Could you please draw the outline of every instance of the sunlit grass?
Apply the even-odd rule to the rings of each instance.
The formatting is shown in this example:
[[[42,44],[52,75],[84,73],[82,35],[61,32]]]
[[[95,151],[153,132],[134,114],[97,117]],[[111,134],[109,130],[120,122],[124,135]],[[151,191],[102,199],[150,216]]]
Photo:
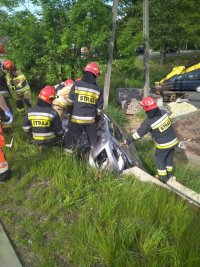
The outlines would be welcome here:
[[[13,171],[12,179],[6,183],[0,185],[0,217],[14,244],[25,266],[38,267],[55,266],[86,267],[136,267],[140,266],[149,267],[183,267],[196,267],[200,265],[199,251],[200,237],[199,212],[183,200],[171,193],[151,185],[141,183],[131,176],[125,177],[112,174],[108,172],[100,172],[89,167],[87,163],[70,155],[66,156],[61,148],[50,148],[41,154],[36,147],[28,142],[28,136],[22,132],[22,117],[18,117],[13,125],[15,142],[12,150],[6,149],[7,159]],[[135,143],[147,171],[152,174],[156,173],[154,158],[154,143],[144,139]],[[108,113],[117,120],[120,125],[124,125],[125,118],[122,112],[115,107],[108,107]],[[6,137],[10,139],[13,133],[6,133]],[[179,172],[176,168],[177,177]]]

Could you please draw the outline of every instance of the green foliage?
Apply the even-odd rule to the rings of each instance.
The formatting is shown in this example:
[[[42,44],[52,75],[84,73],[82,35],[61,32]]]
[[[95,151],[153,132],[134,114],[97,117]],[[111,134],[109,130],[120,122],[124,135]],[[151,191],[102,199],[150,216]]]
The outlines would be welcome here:
[[[127,121],[125,114],[122,109],[117,106],[113,104],[111,104],[106,108],[106,113],[107,111],[108,115],[110,115],[112,119],[118,123],[123,129]]]

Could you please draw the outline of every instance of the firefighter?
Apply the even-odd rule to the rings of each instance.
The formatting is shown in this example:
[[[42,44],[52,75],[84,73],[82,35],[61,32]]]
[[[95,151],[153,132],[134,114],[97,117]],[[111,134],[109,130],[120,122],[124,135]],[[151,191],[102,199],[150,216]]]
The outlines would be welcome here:
[[[12,112],[12,107],[10,103],[11,94],[10,93],[6,78],[6,75],[4,71],[3,70],[2,64],[0,61],[0,96],[3,96],[6,103],[10,111]]]
[[[57,98],[54,99],[52,103],[52,105],[53,109],[57,111],[60,117],[61,121],[63,120],[65,112],[67,105],[67,101],[69,94],[71,88],[74,83],[74,81],[70,79],[69,79],[64,82],[55,86],[54,86],[57,92]]]
[[[147,117],[141,125],[139,129],[133,133],[133,135],[129,137],[126,141],[128,145],[132,142],[142,137],[149,132],[151,133],[152,137],[156,143],[156,150],[155,155],[158,175],[161,182],[166,183],[172,175],[173,167],[173,159],[176,145],[178,144],[178,140],[170,119],[166,111],[159,109],[155,99],[149,96],[148,97],[144,97],[140,104],[145,112]]]
[[[66,112],[70,121],[69,126],[69,131],[65,134],[64,141],[65,151],[71,153],[77,142],[84,131],[86,132],[90,147],[93,147],[97,140],[97,131],[95,122],[97,122],[102,114],[103,104],[103,94],[101,89],[96,85],[96,80],[100,73],[99,66],[94,62],[90,62],[84,69],[84,74],[81,80],[76,80],[74,84],[71,89],[68,100],[67,104],[67,108]]]
[[[23,113],[25,110],[24,105],[25,103],[28,107],[32,107],[31,92],[30,87],[23,73],[15,67],[14,63],[10,60],[6,60],[2,62],[2,67],[7,73],[6,77],[9,88],[14,91],[16,100],[17,111],[21,113]]]
[[[56,90],[51,86],[47,85],[47,86],[43,88],[40,92],[36,106],[29,109],[23,120],[23,130],[28,133],[31,133],[33,138],[33,143],[37,145],[41,148],[45,146],[54,145],[60,145],[60,139],[63,135],[62,124],[59,116],[57,112],[51,106],[53,100],[56,96]]]
[[[5,146],[5,139],[2,132],[2,124],[5,123],[11,123],[12,121],[12,117],[11,113],[7,112],[4,111],[2,107],[0,107],[0,182],[3,182],[9,179],[11,174],[11,170],[10,169],[7,161],[6,161],[4,153],[2,148]]]

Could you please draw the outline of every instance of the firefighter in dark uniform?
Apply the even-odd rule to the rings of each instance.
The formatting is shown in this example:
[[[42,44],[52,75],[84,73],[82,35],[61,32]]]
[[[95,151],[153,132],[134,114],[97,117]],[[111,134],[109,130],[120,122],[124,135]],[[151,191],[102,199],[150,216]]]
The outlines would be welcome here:
[[[84,130],[86,132],[90,147],[93,147],[97,140],[97,132],[96,123],[100,118],[102,114],[103,104],[103,94],[102,90],[98,87],[96,83],[96,79],[100,73],[99,66],[95,62],[91,62],[85,67],[84,72],[84,77],[80,80],[76,80],[70,91],[68,100],[67,105],[67,112],[70,122],[68,131],[65,135],[64,141],[65,145],[65,151],[68,152],[72,152],[72,151]]]
[[[134,141],[142,137],[149,132],[150,132],[152,136],[156,143],[156,150],[155,155],[158,174],[160,180],[164,183],[166,183],[172,175],[173,167],[173,159],[176,145],[178,144],[178,140],[170,119],[166,111],[159,109],[155,99],[149,96],[142,99],[141,104],[142,107],[146,113],[147,117],[138,130],[131,135],[126,141],[126,143],[129,144]]]
[[[29,85],[25,76],[20,70],[16,69],[15,65],[14,64],[11,60],[4,60],[2,64],[3,70],[6,71],[7,75],[6,76],[7,83],[11,91],[12,89],[16,100],[17,111],[22,114],[25,110],[24,105],[25,103],[28,107],[32,107],[32,103],[30,86]]]
[[[63,134],[62,125],[60,118],[57,112],[51,106],[53,100],[56,96],[56,92],[54,88],[50,86],[46,86],[46,87],[42,89],[38,97],[37,105],[29,109],[27,113],[24,117],[23,124],[23,129],[25,132],[32,133],[33,140],[35,144],[41,147],[51,145],[60,145],[61,138]]]
[[[11,94],[10,93],[9,88],[7,84],[6,75],[4,71],[3,72],[3,67],[1,61],[0,64],[0,95],[3,96],[6,103],[10,111],[12,112],[12,107],[10,103]]]

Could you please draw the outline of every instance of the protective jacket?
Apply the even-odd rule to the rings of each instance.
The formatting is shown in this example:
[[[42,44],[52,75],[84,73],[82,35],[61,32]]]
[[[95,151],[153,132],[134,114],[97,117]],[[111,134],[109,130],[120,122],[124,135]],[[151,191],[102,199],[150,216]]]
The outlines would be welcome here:
[[[17,70],[16,70],[11,74],[7,74],[7,76],[6,76],[9,87],[16,92],[17,95],[23,95],[26,91],[30,91],[30,87],[24,75],[21,71]]]
[[[165,149],[173,147],[177,145],[178,141],[170,119],[166,111],[162,110],[158,110],[161,112],[157,112],[152,118],[148,118],[142,123],[140,127],[137,131],[133,133],[133,138],[134,140],[138,139],[142,137],[149,132],[150,132],[152,136],[156,143],[156,147],[160,149]]]
[[[103,95],[102,91],[96,84],[92,83],[88,83],[82,80],[78,80],[80,81],[75,81],[74,85],[73,85],[69,94],[69,96],[67,104],[67,113],[72,115],[71,117],[71,121],[78,124],[89,124],[94,123],[97,116],[102,114],[103,104]]]
[[[65,112],[67,106],[67,102],[70,90],[71,90],[72,84],[67,86],[64,86],[64,84],[60,85],[56,90],[57,90],[57,98],[53,100],[52,105],[53,109],[57,111],[61,119],[63,119],[64,114],[64,110]]]
[[[7,83],[5,76],[3,72],[3,71],[0,70],[0,95],[2,95],[4,97],[11,97],[11,96]]]
[[[51,105],[41,100],[38,100],[38,104],[34,107],[29,109],[23,120],[23,130],[26,132],[32,132],[33,138],[33,140],[35,140],[37,144],[46,144],[50,143],[55,140],[56,136],[62,136],[63,132],[62,128],[62,124],[58,114],[51,106]]]

